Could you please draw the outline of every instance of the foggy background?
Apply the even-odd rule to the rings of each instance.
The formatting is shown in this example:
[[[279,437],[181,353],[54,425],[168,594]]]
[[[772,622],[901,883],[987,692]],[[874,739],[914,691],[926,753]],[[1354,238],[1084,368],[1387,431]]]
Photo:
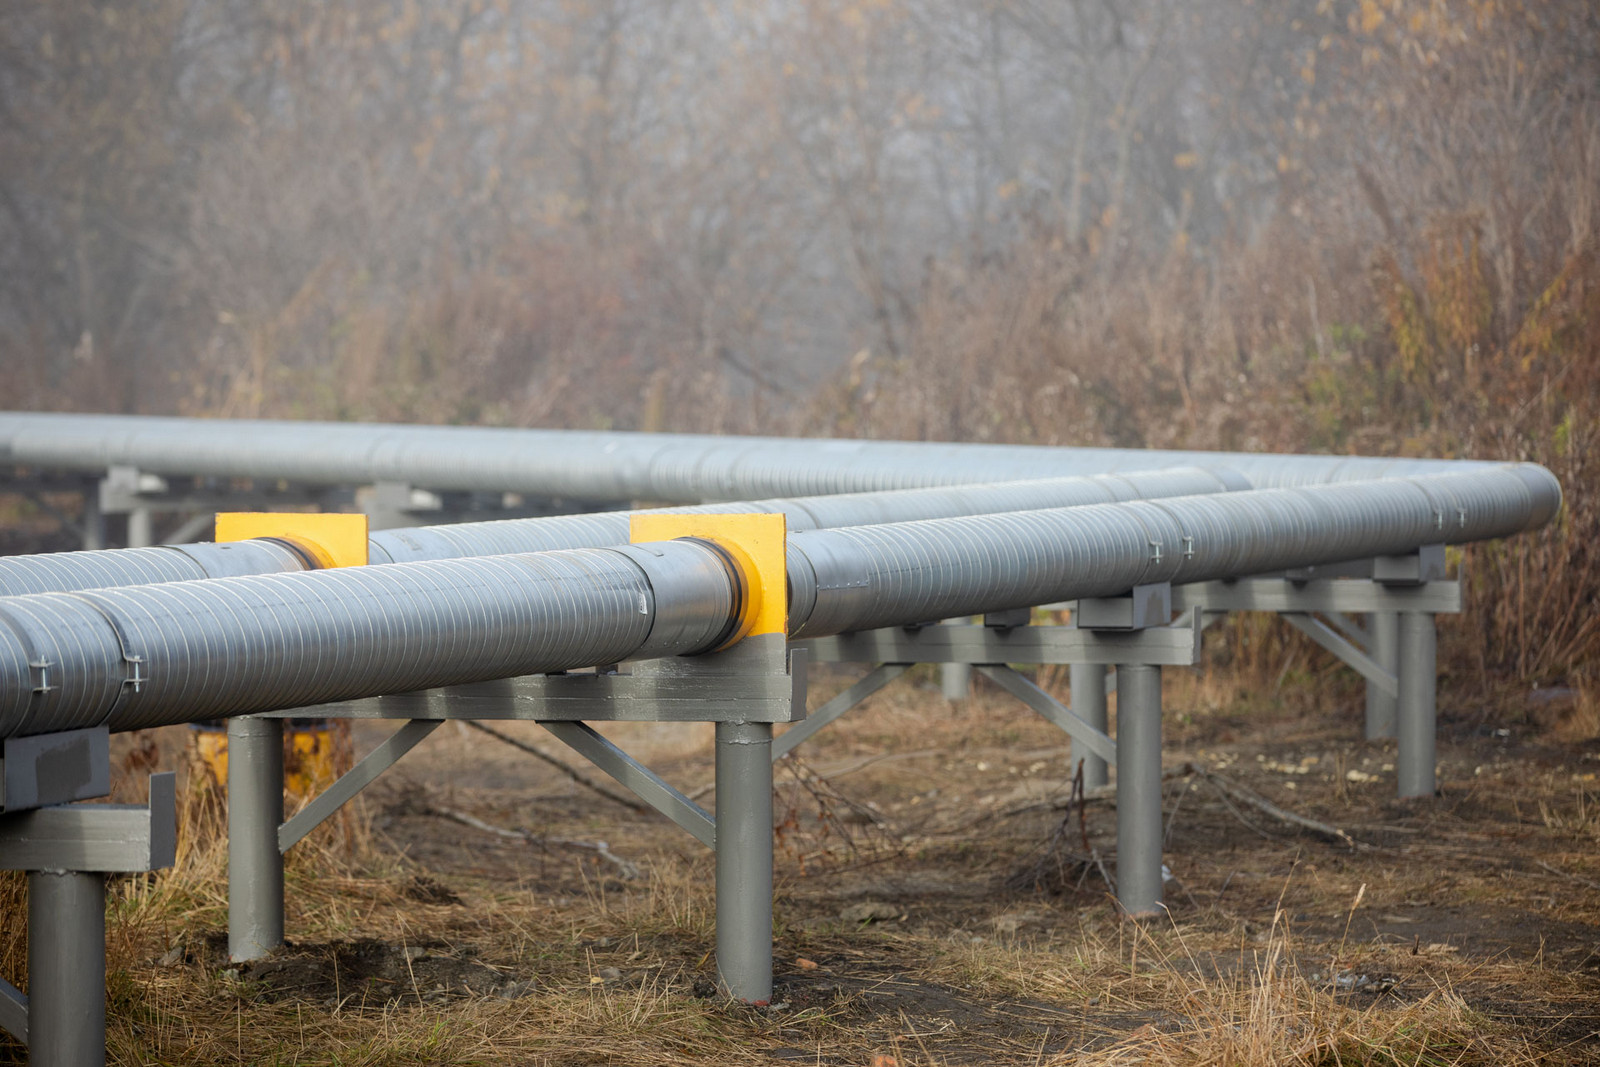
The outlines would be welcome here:
[[[0,383],[6,408],[1165,445],[1501,454],[1537,453],[1559,426],[1590,436],[1597,325],[1595,243],[1600,182],[1600,18],[1590,0],[769,0],[347,0],[269,5],[238,0],[24,0],[0,8]]]

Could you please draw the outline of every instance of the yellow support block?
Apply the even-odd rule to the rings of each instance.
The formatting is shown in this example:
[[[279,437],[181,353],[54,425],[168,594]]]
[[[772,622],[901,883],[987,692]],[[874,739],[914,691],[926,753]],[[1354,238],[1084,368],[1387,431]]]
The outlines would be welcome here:
[[[729,645],[747,636],[787,633],[786,517],[782,514],[668,514],[652,513],[630,515],[630,542],[639,543],[692,538],[713,542],[727,553],[740,572],[746,593],[740,608],[740,621]]]
[[[216,517],[216,540],[221,543],[261,538],[271,538],[289,542],[307,554],[319,568],[362,566],[368,564],[368,517],[364,514],[270,512],[266,513],[218,513]]]

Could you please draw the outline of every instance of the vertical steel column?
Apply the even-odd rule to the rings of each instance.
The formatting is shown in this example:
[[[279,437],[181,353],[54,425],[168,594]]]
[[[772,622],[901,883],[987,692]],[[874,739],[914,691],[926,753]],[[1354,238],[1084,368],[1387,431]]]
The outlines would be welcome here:
[[[28,913],[29,979],[28,1012],[29,1062],[35,1067],[77,1067],[105,1063],[105,879],[103,874],[48,870],[28,872],[29,909]]]
[[[715,726],[716,838],[716,918],[717,962],[720,985],[729,996],[748,1003],[764,1004],[770,1000],[772,985],[772,892],[773,838],[771,741],[771,723],[719,722]]]
[[[1436,786],[1436,627],[1433,613],[1402,611],[1399,615],[1397,732],[1398,736],[1397,772],[1399,797],[1433,796]]]
[[[1117,828],[1118,834],[1117,885],[1119,900],[1125,912],[1132,916],[1150,916],[1160,913],[1163,894],[1162,859],[1161,698],[1160,667],[1138,664],[1117,664]]]
[[[1102,664],[1072,663],[1070,667],[1070,709],[1090,725],[1104,734],[1109,732],[1107,704],[1107,668]],[[1108,785],[1109,774],[1107,761],[1092,753],[1084,752],[1083,758],[1085,790]]]
[[[234,962],[261,958],[284,943],[284,873],[282,856],[278,847],[278,829],[283,820],[283,723],[281,719],[239,717],[228,720],[229,864],[229,955]]]
[[[968,698],[971,684],[971,665],[963,663],[945,663],[940,665],[941,690],[944,698],[952,702],[962,702]]]
[[[140,548],[151,547],[153,543],[153,526],[151,509],[143,507],[137,507],[129,511],[127,518],[127,539],[129,548]]]
[[[1396,673],[1398,660],[1399,618],[1397,612],[1377,612],[1368,614],[1368,630],[1370,641],[1369,654],[1378,664],[1391,673]],[[1366,688],[1366,709],[1365,736],[1368,741],[1394,738],[1396,734],[1397,699],[1382,691],[1368,680]]]
[[[105,524],[104,515],[101,509],[98,480],[87,484],[83,492],[82,546],[85,551],[93,551],[105,548]]]
[[[971,665],[966,663],[942,663],[940,668],[941,691],[945,699],[953,703],[965,702],[970,694],[972,671]],[[970,624],[971,618],[944,619],[944,625],[961,625]]]

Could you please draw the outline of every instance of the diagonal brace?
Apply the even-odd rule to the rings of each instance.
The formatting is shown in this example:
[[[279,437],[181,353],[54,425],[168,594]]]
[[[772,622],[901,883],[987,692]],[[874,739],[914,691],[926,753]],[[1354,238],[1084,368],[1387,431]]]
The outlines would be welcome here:
[[[298,813],[278,828],[278,850],[284,853],[336,812],[442,724],[442,720],[417,720],[409,721],[309,803]]]
[[[552,734],[708,847],[716,848],[716,823],[711,814],[585,723],[570,721],[546,721],[539,724]]]
[[[1371,651],[1371,636],[1363,626],[1353,617],[1341,612],[1330,612],[1325,614],[1327,620],[1334,628],[1341,632],[1357,647],[1364,651]]]
[[[1306,613],[1294,612],[1284,612],[1281,617],[1359,673],[1383,693],[1393,697],[1398,697],[1398,678],[1373,659],[1319,619]]]
[[[903,674],[908,668],[908,664],[882,664],[861,679],[808,715],[804,720],[789,727],[781,736],[774,739],[771,746],[773,762],[783,757],[822,728],[840,717],[852,708]]]
[[[0,1027],[25,1046],[28,1042],[28,997],[10,983],[0,978]]]
[[[1081,743],[1087,750],[1109,762],[1115,762],[1117,758],[1116,743],[1111,739],[1015,670],[1006,665],[979,665],[977,669],[1065,732],[1077,743]]]

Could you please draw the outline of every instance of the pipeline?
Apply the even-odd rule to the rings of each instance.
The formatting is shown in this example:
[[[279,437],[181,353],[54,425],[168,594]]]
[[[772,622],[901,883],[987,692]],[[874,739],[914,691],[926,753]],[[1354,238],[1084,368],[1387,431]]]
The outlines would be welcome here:
[[[312,485],[344,485],[391,481],[438,490],[496,490],[578,501],[699,502],[891,490],[1187,466],[1230,468],[1258,489],[1433,474],[1494,466],[1472,461],[905,442],[248,420],[216,421],[198,419],[0,412],[0,465],[99,472],[117,463],[160,475],[282,479]]]
[[[706,543],[689,540],[601,549],[580,549],[0,598],[0,738],[102,725],[124,730],[636,659],[703,652],[719,646],[744,608],[729,558]],[[1512,535],[1548,523],[1560,507],[1560,486],[1543,467],[1515,465],[1465,473],[1296,489],[1261,490],[795,533],[787,544],[790,636],[809,637],[1117,593],[1151,582],[1192,582],[1411,551],[1425,544],[1466,542]]]
[[[1227,470],[1179,469],[1008,483],[785,499],[654,509],[666,513],[783,513],[790,531],[799,531],[1240,490],[1249,485]],[[0,596],[70,591],[307,570],[310,561],[280,541],[260,539],[249,541],[55,553],[0,558]],[[369,564],[384,564],[618,545],[628,542],[628,512],[599,513],[444,525],[374,532],[369,539]]]

